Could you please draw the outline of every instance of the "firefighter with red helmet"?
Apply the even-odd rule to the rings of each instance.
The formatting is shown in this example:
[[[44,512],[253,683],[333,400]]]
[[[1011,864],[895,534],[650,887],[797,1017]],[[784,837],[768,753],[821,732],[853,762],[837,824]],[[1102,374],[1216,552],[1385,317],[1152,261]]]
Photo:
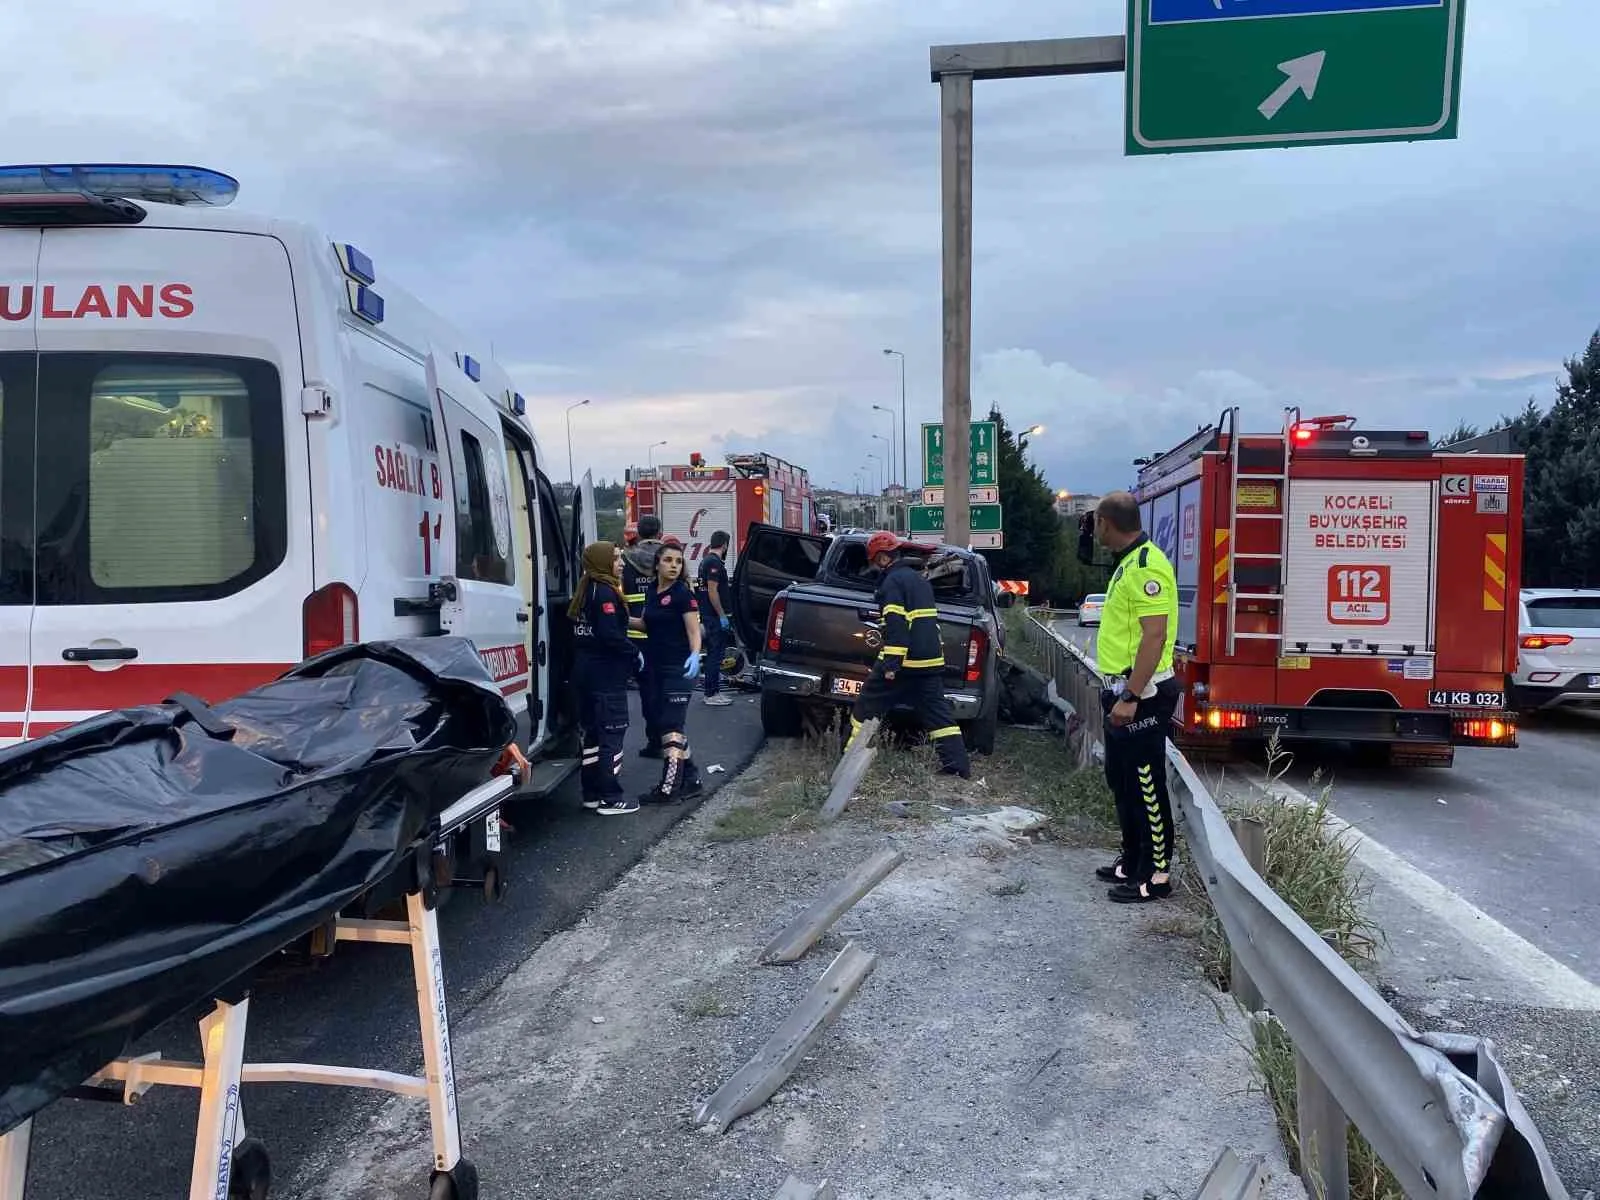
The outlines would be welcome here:
[[[859,735],[863,723],[901,705],[912,708],[940,759],[941,773],[970,778],[970,760],[945,689],[943,676],[946,665],[934,591],[927,577],[904,557],[904,545],[895,534],[880,530],[869,537],[866,548],[871,564],[883,572],[876,595],[883,625],[884,642],[877,661],[856,702],[852,718],[852,744]]]

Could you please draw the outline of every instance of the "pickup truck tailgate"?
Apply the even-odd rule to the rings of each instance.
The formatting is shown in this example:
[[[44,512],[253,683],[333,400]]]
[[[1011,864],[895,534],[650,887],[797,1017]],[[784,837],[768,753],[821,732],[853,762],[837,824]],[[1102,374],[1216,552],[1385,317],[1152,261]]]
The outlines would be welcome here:
[[[843,669],[858,668],[863,675],[878,658],[878,645],[869,644],[868,633],[878,627],[878,612],[869,594],[854,595],[815,588],[803,588],[790,594],[782,632],[782,658],[792,660],[815,659]]]
[[[790,595],[783,627],[783,658],[792,661],[817,660],[837,669],[865,674],[877,660],[882,640],[869,634],[885,632],[878,609],[871,596],[819,588],[796,588]],[[959,680],[965,675],[972,625],[969,612],[957,606],[940,605],[940,631],[948,677]]]

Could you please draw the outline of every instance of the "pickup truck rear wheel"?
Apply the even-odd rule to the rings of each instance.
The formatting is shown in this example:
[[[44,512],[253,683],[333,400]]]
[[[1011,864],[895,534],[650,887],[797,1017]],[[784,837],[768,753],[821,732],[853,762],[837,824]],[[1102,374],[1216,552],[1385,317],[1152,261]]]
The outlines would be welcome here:
[[[803,731],[803,721],[800,703],[795,697],[763,690],[760,697],[760,714],[763,731],[766,736],[777,738],[799,738]]]
[[[963,739],[969,752],[991,756],[994,752],[998,730],[998,704],[987,715],[962,724]]]

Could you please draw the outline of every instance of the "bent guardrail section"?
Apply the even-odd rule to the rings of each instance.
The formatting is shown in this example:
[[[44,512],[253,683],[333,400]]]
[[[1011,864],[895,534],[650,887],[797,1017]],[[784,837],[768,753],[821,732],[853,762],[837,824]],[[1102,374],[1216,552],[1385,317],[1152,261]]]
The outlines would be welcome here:
[[[1572,1200],[1553,1167],[1544,1142],[1485,1038],[1418,1032],[1270,888],[1248,861],[1218,804],[1183,755],[1168,744],[1169,781],[1184,836],[1237,963],[1295,1045],[1303,1170],[1321,1200],[1347,1200],[1346,1122],[1353,1122],[1411,1197],[1464,1200]],[[1078,718],[1067,729],[1079,741],[1078,760],[1086,763],[1101,734],[1098,675],[1086,654],[1030,612],[1026,635],[1049,665],[1056,691]]]

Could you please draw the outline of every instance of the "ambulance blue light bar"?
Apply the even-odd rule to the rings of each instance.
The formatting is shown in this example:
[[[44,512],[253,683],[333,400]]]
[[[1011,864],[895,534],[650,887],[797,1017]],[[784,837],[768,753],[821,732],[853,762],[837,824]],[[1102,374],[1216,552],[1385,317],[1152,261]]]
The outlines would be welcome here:
[[[527,410],[527,404],[525,398],[519,393],[513,393],[512,397],[511,406],[514,415],[521,416],[525,415]]]
[[[472,356],[463,356],[462,363],[463,372],[474,382],[481,382],[481,366]]]
[[[99,197],[135,200],[176,205],[224,207],[232,203],[238,194],[239,181],[223,173],[200,167],[171,165],[106,164],[0,165],[0,195],[86,194]]]
[[[376,325],[383,323],[385,312],[384,297],[354,279],[346,281],[351,311],[356,315],[370,324]]]
[[[376,283],[375,265],[370,257],[352,245],[348,244],[335,244],[335,250],[342,270],[346,276],[362,284],[371,285]]]

